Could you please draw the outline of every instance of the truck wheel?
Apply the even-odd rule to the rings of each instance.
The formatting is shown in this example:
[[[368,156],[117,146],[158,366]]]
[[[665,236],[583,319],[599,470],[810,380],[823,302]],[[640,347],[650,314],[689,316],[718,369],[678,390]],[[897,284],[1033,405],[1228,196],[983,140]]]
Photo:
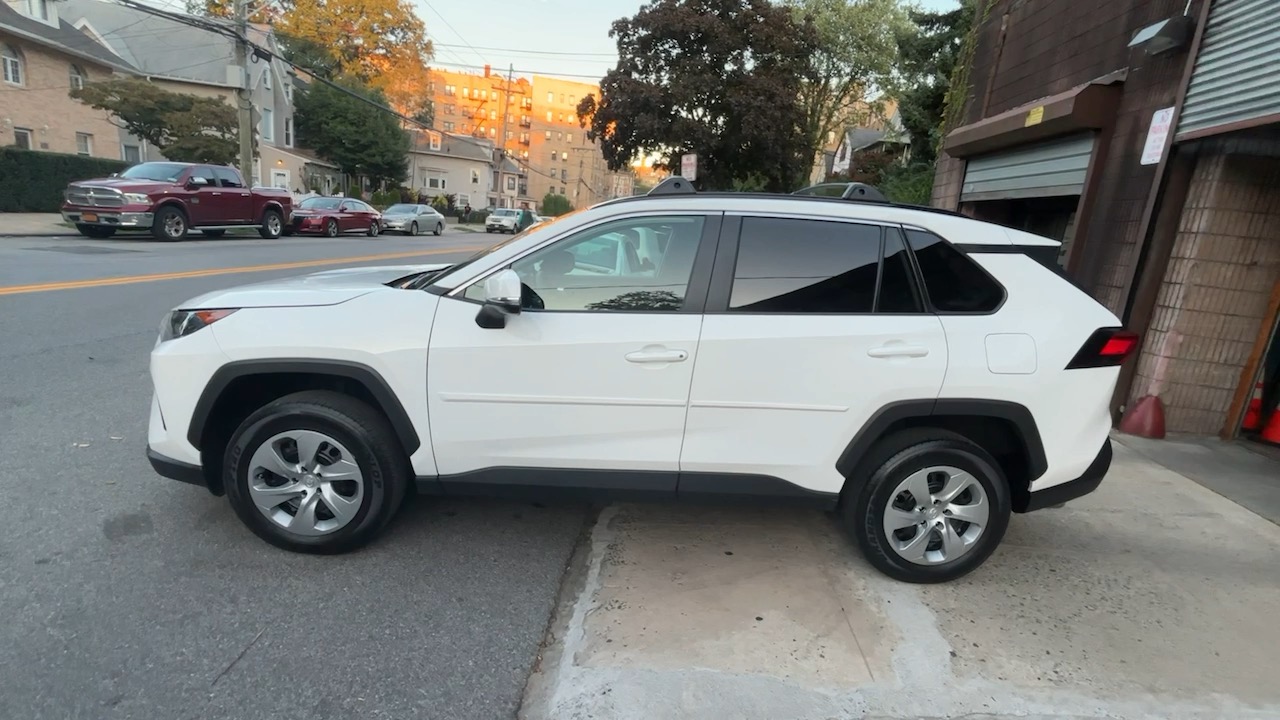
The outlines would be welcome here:
[[[331,238],[339,236],[339,226],[337,220],[330,218],[325,225],[325,235]]]
[[[283,228],[283,218],[280,212],[277,210],[269,208],[264,212],[262,224],[258,231],[260,235],[263,239],[276,239],[282,234]]]
[[[203,236],[209,238],[219,238],[224,236],[227,230],[221,229],[214,229],[212,230],[202,230],[200,231]]]
[[[116,232],[115,228],[83,224],[76,224],[77,231],[82,235],[90,238],[103,239],[113,236]]]
[[[188,232],[188,225],[186,216],[181,210],[169,204],[155,213],[152,228],[152,235],[159,240],[169,242],[178,242],[186,239]]]

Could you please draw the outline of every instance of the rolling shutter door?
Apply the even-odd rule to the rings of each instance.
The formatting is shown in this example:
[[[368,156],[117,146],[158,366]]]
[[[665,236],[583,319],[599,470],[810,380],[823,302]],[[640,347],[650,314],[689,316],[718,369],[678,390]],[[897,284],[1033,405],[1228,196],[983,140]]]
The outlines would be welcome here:
[[[1277,60],[1280,56],[1280,22],[1276,20],[1277,0],[1214,0],[1190,82],[1176,133],[1178,137],[1236,123],[1246,122],[1280,114],[1280,80],[1277,76]]]
[[[1082,191],[1094,143],[1094,132],[1080,134],[1018,147],[1005,151],[972,157],[968,162],[960,200],[964,202],[990,200],[1079,195]]]

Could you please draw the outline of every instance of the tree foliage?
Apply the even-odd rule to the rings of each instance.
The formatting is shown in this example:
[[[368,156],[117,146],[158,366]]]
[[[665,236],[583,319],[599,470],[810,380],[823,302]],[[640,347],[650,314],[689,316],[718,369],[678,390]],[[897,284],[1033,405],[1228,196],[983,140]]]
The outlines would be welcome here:
[[[899,0],[786,0],[799,20],[811,19],[817,34],[817,47],[811,58],[816,78],[800,87],[799,92],[805,120],[803,126],[807,141],[819,148],[830,131],[840,135],[846,126],[866,124],[875,115],[883,111],[872,102],[872,95],[885,90],[891,80],[898,56],[898,38],[910,28],[908,17]]]
[[[306,90],[295,95],[295,122],[299,142],[339,166],[344,173],[366,177],[375,182],[384,181],[398,183],[405,179],[407,172],[407,154],[410,149],[410,139],[396,117],[360,99],[320,82],[314,82]],[[341,78],[335,83],[377,103],[385,103],[385,96],[355,79]]]
[[[567,197],[558,193],[548,192],[543,198],[540,206],[542,215],[556,216],[570,212],[573,208],[571,203]]]
[[[235,108],[219,98],[211,98],[171,92],[142,79],[116,77],[88,84],[70,91],[71,96],[90,106],[110,113],[118,125],[151,144],[166,157],[173,161],[230,164],[238,157],[238,121]]]
[[[899,76],[896,83],[900,114],[904,127],[911,137],[913,160],[932,165],[940,141],[948,87],[962,45],[973,24],[976,0],[961,0],[960,7],[946,12],[909,11],[911,25],[897,34]]]
[[[418,115],[430,102],[428,64],[434,55],[424,22],[415,14],[413,4],[407,0],[285,0],[281,17],[275,27],[289,60],[330,78],[344,76],[357,79],[382,93],[397,111],[408,116]]]
[[[810,166],[816,149],[811,134],[804,131],[805,117],[797,96],[797,88],[815,79],[810,59],[819,42],[812,22],[766,0],[652,0],[633,17],[616,20],[610,32],[618,48],[619,64],[602,79],[600,98],[588,94],[579,105],[578,114],[589,138],[599,143],[610,170],[623,170],[643,150],[665,154],[667,168],[678,167],[679,155],[692,152],[699,155],[698,186],[724,189],[755,174],[767,190],[793,191]]]

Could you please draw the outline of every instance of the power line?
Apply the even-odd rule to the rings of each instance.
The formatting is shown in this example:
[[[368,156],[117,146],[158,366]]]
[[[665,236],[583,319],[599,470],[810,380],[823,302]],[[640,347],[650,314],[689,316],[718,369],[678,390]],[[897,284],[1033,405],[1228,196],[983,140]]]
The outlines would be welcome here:
[[[464,45],[472,50],[483,61],[485,58],[476,48],[472,46],[458,30],[451,25],[447,19],[426,0],[422,0],[424,5],[436,15],[461,41]]]

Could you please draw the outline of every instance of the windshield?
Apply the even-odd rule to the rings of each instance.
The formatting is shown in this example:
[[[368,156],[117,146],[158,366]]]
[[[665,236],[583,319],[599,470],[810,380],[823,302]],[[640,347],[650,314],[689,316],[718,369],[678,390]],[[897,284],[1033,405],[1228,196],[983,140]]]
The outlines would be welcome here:
[[[308,198],[300,203],[298,207],[302,209],[321,210],[328,210],[337,209],[340,205],[342,198]]]
[[[180,163],[160,162],[149,162],[133,166],[120,173],[120,177],[130,179],[149,180],[169,182],[176,182],[178,178],[188,166]]]
[[[389,207],[384,211],[384,214],[414,214],[418,212],[416,205],[408,204],[397,204]]]

